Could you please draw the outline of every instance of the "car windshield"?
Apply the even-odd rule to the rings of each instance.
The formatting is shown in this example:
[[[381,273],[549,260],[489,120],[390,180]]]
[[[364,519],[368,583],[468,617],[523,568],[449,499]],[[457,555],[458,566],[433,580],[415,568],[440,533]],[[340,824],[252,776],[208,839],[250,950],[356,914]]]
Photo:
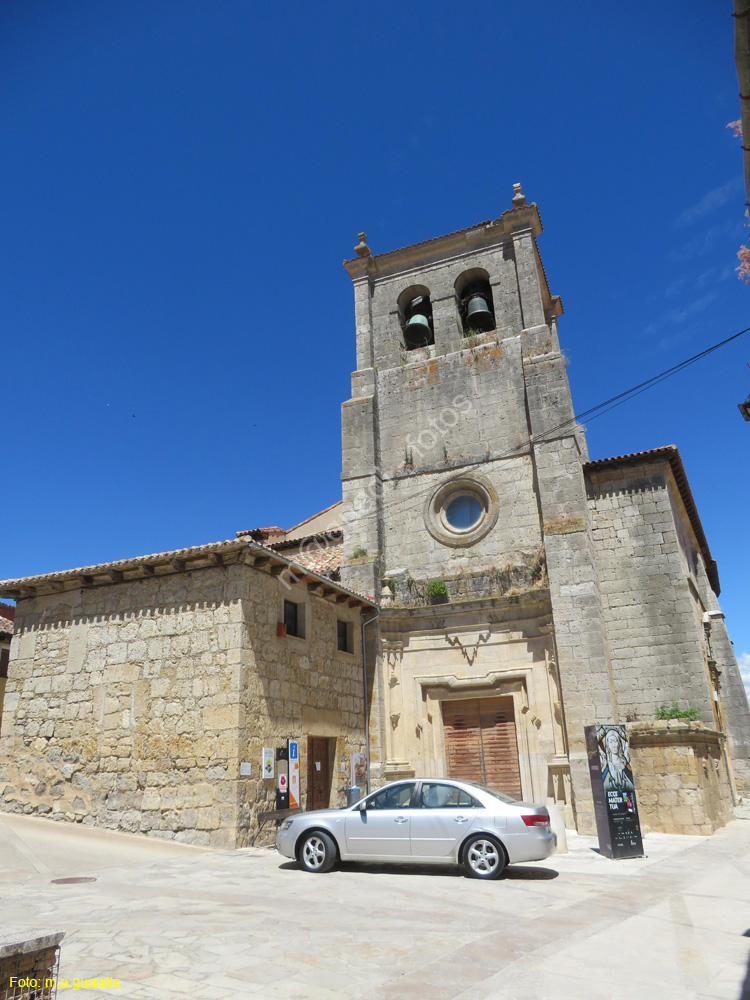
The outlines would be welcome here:
[[[489,794],[505,803],[512,804],[517,802],[518,800],[508,795],[488,786],[478,783],[470,781],[465,781],[464,783],[479,789],[484,792]]]

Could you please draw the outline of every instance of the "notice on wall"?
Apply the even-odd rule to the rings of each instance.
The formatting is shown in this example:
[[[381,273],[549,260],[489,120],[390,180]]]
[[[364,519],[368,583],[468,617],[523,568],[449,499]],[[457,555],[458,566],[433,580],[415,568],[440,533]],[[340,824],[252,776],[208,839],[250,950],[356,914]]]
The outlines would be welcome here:
[[[367,762],[365,753],[352,753],[350,756],[350,785],[359,788],[364,792],[367,786]]]
[[[315,763],[315,767],[316,771],[321,771],[321,762],[317,761]]]
[[[600,852],[607,857],[617,859],[640,857],[644,855],[636,798],[634,778],[631,765],[629,743],[625,726],[606,724],[585,727],[588,758]]]
[[[288,740],[289,766],[289,808],[300,808],[300,774],[299,749],[297,741]]]
[[[249,762],[240,762],[240,777],[246,777],[251,776],[252,772],[252,764]]]
[[[264,779],[273,779],[275,776],[275,752],[274,748],[264,747],[262,751],[262,771]]]
[[[289,808],[289,773],[290,767],[288,742],[287,745],[275,748],[276,768],[276,780],[277,784],[275,800],[276,799],[276,810],[285,810]]]

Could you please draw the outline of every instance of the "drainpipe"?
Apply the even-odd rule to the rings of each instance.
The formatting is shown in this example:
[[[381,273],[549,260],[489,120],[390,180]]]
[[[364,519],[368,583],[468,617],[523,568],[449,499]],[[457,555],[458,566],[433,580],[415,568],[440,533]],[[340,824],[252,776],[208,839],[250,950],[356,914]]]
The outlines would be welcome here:
[[[363,671],[363,689],[366,763],[366,789],[365,793],[369,795],[370,787],[370,750],[369,727],[369,709],[367,687],[367,669],[365,635],[365,627],[375,620],[380,616],[380,608],[377,608],[374,616],[362,623],[361,629],[362,647]]]

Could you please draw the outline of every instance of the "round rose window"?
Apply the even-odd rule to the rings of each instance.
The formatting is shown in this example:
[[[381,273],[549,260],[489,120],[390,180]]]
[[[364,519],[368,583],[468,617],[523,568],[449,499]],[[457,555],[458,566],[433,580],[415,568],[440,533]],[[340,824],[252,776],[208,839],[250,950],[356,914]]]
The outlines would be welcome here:
[[[444,516],[448,525],[456,531],[465,531],[471,529],[479,522],[483,515],[485,509],[477,496],[469,494],[461,494],[451,499],[444,508]]]

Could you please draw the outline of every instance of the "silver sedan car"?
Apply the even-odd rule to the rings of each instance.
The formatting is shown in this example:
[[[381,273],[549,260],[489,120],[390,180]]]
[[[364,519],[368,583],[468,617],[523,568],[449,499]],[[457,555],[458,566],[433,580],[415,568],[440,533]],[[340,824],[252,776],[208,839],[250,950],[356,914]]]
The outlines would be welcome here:
[[[463,865],[468,875],[481,879],[497,879],[507,864],[541,860],[554,854],[557,840],[550,827],[550,818],[546,808],[523,803],[493,789],[468,781],[448,779],[413,779],[388,784],[350,807],[299,813],[285,820],[277,832],[276,845],[281,855],[297,860],[305,870],[315,873],[327,872],[338,860],[349,861],[449,865]]]

